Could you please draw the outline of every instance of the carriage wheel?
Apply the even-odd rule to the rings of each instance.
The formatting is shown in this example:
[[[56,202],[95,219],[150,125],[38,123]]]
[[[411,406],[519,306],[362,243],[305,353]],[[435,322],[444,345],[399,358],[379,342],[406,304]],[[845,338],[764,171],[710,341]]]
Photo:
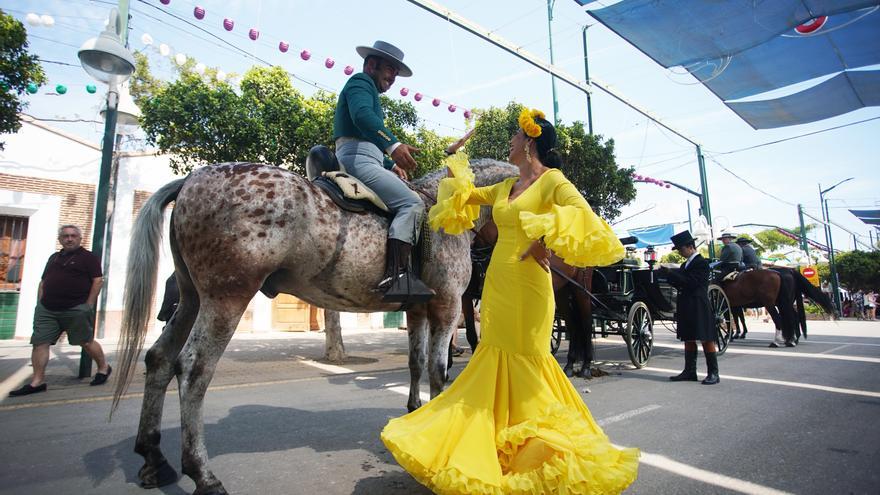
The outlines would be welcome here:
[[[648,362],[653,346],[653,322],[648,308],[645,303],[639,301],[634,303],[629,310],[627,324],[624,334],[624,339],[627,345],[628,352],[632,363],[638,368],[644,367]]]
[[[720,286],[713,284],[709,286],[708,293],[716,330],[716,335],[717,355],[722,355],[726,350],[730,341],[733,331],[732,313],[729,301],[723,290]]]
[[[555,317],[552,329],[550,341],[550,346],[551,354],[555,355],[559,348],[565,328],[565,325],[562,319],[558,317]]]

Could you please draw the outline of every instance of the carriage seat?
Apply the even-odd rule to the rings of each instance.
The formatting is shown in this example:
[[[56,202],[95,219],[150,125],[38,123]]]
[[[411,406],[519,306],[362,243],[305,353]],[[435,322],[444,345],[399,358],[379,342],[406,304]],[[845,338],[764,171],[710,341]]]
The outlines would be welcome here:
[[[320,145],[312,147],[306,162],[307,176],[312,183],[323,191],[342,209],[358,213],[373,212],[385,216],[390,216],[390,212],[387,206],[375,192],[356,178],[342,171],[339,163],[334,153],[325,146]]]

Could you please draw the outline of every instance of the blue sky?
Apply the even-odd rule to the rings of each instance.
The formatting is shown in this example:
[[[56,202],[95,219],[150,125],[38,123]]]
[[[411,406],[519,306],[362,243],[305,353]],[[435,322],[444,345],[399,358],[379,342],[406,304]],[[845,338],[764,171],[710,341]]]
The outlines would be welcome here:
[[[443,134],[458,135],[466,129],[461,109],[505,105],[512,100],[553,113],[549,75],[404,0],[278,1],[171,0],[167,7],[156,0],[132,0],[130,46],[148,53],[158,75],[171,78],[172,60],[157,53],[160,42],[169,45],[172,55],[180,52],[228,73],[240,73],[260,62],[229,47],[228,43],[254,54],[256,58],[281,66],[310,83],[294,80],[295,87],[310,94],[316,86],[336,91],[345,83],[344,65],[361,66],[353,47],[382,39],[400,46],[415,76],[399,79],[389,94],[399,99],[402,86],[411,89],[406,99],[414,103],[426,124]],[[584,78],[582,27],[587,24],[591,75],[704,147],[712,208],[716,224],[768,223],[789,227],[797,224],[796,203],[818,217],[818,182],[826,187],[849,177],[856,177],[828,195],[833,220],[867,237],[868,227],[854,218],[845,208],[872,208],[880,204],[880,120],[734,154],[724,152],[880,116],[880,108],[868,108],[813,124],[755,132],[693,78],[662,68],[592,19],[573,1],[559,0],[554,7],[553,35],[555,64],[579,78]],[[112,2],[85,0],[0,1],[0,7],[23,21],[29,12],[54,16],[54,27],[28,27],[32,52],[47,60],[73,65],[45,64],[50,82],[29,98],[28,113],[39,118],[98,120],[104,87],[92,96],[84,88],[92,82],[78,64],[77,47],[100,31]],[[615,140],[618,164],[637,167],[637,173],[677,182],[693,189],[700,188],[694,147],[598,90],[592,96],[594,132]],[[479,1],[444,0],[439,3],[544,59],[549,61],[547,7],[545,0]],[[620,229],[687,220],[687,199],[696,216],[696,198],[675,190],[640,183],[636,200],[622,212]],[[586,120],[586,97],[564,83],[556,82],[561,121]],[[57,124],[98,142],[102,126],[98,122]],[[852,249],[852,237],[835,227],[834,246]],[[192,11],[197,4],[207,11],[204,20],[196,20]],[[51,94],[60,82],[69,88],[63,97]],[[172,14],[206,29],[219,40],[179,20]],[[232,33],[222,29],[223,18],[235,20]],[[247,38],[250,27],[261,31],[257,42]],[[145,32],[155,40],[148,48],[140,40]],[[309,49],[312,59],[303,62],[298,53]],[[286,54],[277,49],[281,40],[291,45]],[[332,70],[323,66],[328,56],[336,62]],[[412,100],[416,91],[427,96],[419,103]],[[460,108],[453,114],[446,109],[451,102]],[[431,105],[431,98],[444,100],[438,108]],[[722,165],[755,187],[751,187],[724,169]]]

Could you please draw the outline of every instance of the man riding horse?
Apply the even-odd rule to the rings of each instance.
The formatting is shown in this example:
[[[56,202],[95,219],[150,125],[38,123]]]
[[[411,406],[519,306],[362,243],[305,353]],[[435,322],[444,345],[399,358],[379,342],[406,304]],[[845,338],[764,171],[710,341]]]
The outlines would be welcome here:
[[[355,50],[364,58],[363,71],[350,78],[339,95],[334,117],[334,138],[336,142],[336,156],[344,171],[358,179],[378,195],[394,215],[386,242],[386,266],[384,274],[376,289],[384,293],[383,302],[424,302],[436,293],[426,286],[408,269],[412,247],[416,242],[425,206],[420,197],[403,182],[417,165],[411,154],[419,151],[414,147],[400,142],[384,124],[384,113],[380,104],[379,93],[385,93],[393,84],[397,76],[410,77],[413,71],[403,62],[404,53],[392,44],[377,40],[372,47],[358,46]]]
[[[732,241],[737,237],[731,233],[723,233],[718,239],[724,244],[718,261],[710,266],[719,273],[712,283],[720,284],[724,277],[730,273],[739,269],[742,261],[742,248]]]
[[[761,263],[754,248],[751,246],[752,240],[746,237],[739,237],[735,241],[742,251],[742,262],[746,269],[761,269]]]

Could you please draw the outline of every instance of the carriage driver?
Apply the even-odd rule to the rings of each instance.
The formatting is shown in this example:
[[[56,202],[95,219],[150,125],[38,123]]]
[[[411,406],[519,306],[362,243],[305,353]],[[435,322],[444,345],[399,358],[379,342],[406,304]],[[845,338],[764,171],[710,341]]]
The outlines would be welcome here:
[[[718,261],[710,266],[719,272],[713,283],[720,283],[726,275],[734,271],[739,270],[742,262],[743,252],[740,246],[733,242],[736,237],[733,233],[725,232],[717,239],[722,241],[723,245]]]
[[[404,53],[392,44],[377,40],[372,47],[358,46],[355,50],[364,58],[363,71],[350,78],[339,95],[334,117],[334,136],[338,161],[347,173],[357,178],[376,193],[394,215],[389,231],[386,247],[386,265],[384,274],[376,289],[384,293],[383,302],[423,302],[434,295],[434,291],[417,279],[408,269],[412,246],[416,241],[425,206],[421,199],[404,182],[417,165],[411,154],[419,151],[414,147],[400,142],[384,124],[384,113],[380,105],[379,94],[384,93],[393,85],[397,76],[410,77],[413,71],[403,62]]]

